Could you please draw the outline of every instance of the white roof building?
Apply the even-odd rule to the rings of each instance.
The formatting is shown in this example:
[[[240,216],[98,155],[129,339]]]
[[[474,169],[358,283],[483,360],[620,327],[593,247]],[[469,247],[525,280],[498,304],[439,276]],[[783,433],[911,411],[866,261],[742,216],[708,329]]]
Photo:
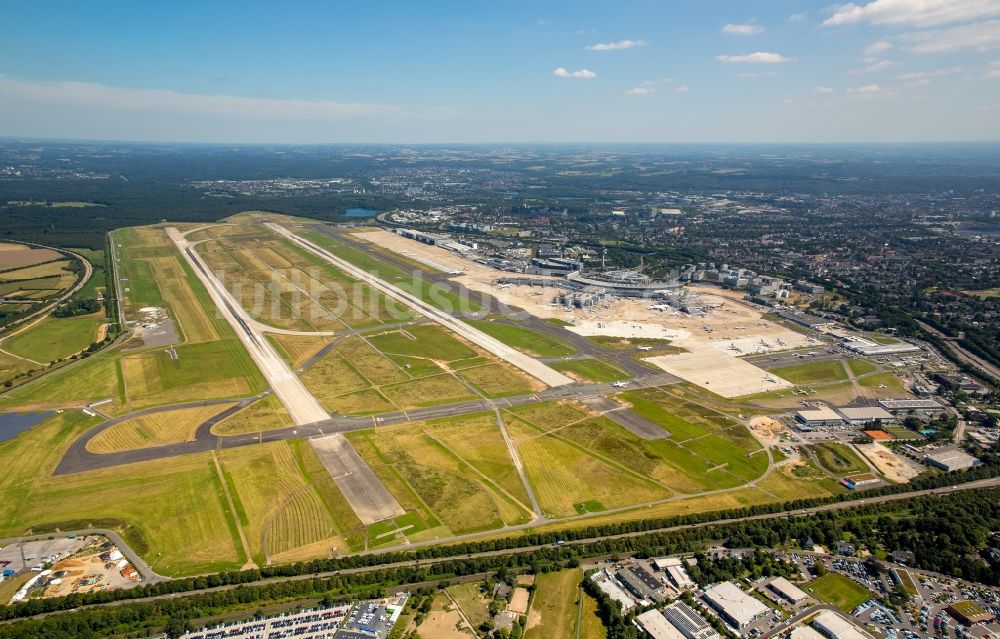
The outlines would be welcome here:
[[[839,614],[830,610],[824,610],[815,616],[812,623],[815,629],[830,639],[870,639],[868,635],[863,632],[856,626]]]
[[[684,567],[680,565],[666,567],[666,572],[672,582],[680,589],[692,589],[696,587],[696,583],[691,579]]]
[[[627,612],[633,608],[636,604],[635,600],[612,580],[605,572],[598,572],[591,577],[601,590],[612,600],[618,602],[621,606],[623,612]]]
[[[770,582],[767,586],[775,593],[794,604],[798,604],[808,599],[808,594],[806,593],[797,586],[793,584],[784,577],[779,576]]]
[[[664,616],[659,610],[652,609],[637,616],[636,619],[637,624],[653,639],[686,639]]]
[[[842,424],[844,420],[836,411],[827,406],[823,406],[812,410],[804,410],[796,412],[796,421],[804,426],[811,427],[826,425]]]
[[[825,637],[809,626],[797,626],[790,632],[790,639],[825,639]]]
[[[714,608],[734,627],[741,629],[766,616],[770,609],[765,604],[749,595],[731,582],[723,582],[706,590],[704,596],[707,602]]]
[[[856,408],[840,408],[838,411],[845,421],[852,425],[862,425],[869,422],[876,421],[895,421],[895,417],[884,408],[876,407],[860,407]]]
[[[688,639],[719,639],[720,635],[699,613],[681,601],[677,601],[664,608],[663,615]]]

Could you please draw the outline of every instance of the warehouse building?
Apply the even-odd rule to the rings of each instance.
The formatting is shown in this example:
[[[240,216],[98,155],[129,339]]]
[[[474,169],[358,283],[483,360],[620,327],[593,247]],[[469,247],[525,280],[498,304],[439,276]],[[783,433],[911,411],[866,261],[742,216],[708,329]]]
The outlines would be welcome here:
[[[649,635],[653,639],[686,639],[667,619],[664,615],[655,609],[651,609],[637,616],[635,620],[637,625]]]
[[[843,418],[834,410],[826,405],[822,407],[810,410],[797,411],[795,417],[797,424],[800,429],[807,430],[825,426],[840,425],[844,422]]]
[[[776,594],[794,605],[798,605],[808,600],[809,595],[785,578],[779,576],[773,580],[768,584],[768,588]]]
[[[935,414],[940,414],[945,412],[945,408],[934,400],[928,399],[890,399],[886,400],[879,400],[879,405],[884,409],[894,415],[907,414],[911,411],[916,413]]]
[[[814,628],[829,639],[870,639],[867,634],[863,633],[860,629],[839,614],[830,610],[824,610],[814,617],[812,624]]]
[[[738,629],[743,629],[767,615],[770,609],[762,602],[750,596],[732,582],[723,582],[706,590],[703,597],[729,624]]]
[[[873,341],[861,338],[857,338],[843,342],[844,347],[859,354],[870,357],[875,356],[919,352],[920,348],[906,342],[899,342],[891,344],[879,344]]]
[[[789,635],[790,639],[825,639],[825,637],[817,632],[817,631],[808,626],[798,626],[793,629]]]
[[[683,602],[678,601],[665,607],[662,614],[677,628],[686,639],[720,639],[720,635],[699,613]]]
[[[927,453],[924,458],[925,462],[929,465],[947,472],[965,469],[979,465],[981,463],[979,459],[957,448],[949,448],[945,449],[940,449]]]
[[[848,424],[855,426],[859,426],[874,422],[882,423],[895,421],[895,417],[885,409],[880,407],[859,407],[855,408],[841,408],[837,410]]]

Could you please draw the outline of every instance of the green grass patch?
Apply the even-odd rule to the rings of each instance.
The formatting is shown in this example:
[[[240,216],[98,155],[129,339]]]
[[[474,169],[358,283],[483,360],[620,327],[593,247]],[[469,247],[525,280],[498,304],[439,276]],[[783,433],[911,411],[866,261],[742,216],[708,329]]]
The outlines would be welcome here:
[[[525,353],[538,357],[562,357],[575,353],[575,349],[568,343],[545,334],[539,333],[525,327],[506,323],[488,320],[467,320],[468,324],[504,343]]]
[[[477,354],[474,350],[438,326],[430,325],[421,325],[405,328],[406,332],[398,331],[373,336],[368,339],[376,348],[384,353],[424,358],[449,362],[474,358]]]
[[[795,384],[806,384],[838,381],[847,379],[847,374],[839,360],[824,360],[776,368],[768,371],[773,374]]]
[[[95,313],[90,315],[68,318],[47,317],[28,329],[21,332],[6,340],[3,345],[4,349],[16,355],[45,363],[69,357],[87,348],[94,342],[98,326],[104,322],[104,313]]]
[[[603,383],[609,383],[628,378],[628,374],[616,366],[598,359],[588,358],[553,363],[551,367],[558,371],[569,374],[582,380]]]
[[[872,597],[871,592],[853,580],[838,573],[828,573],[803,587],[807,592],[845,612],[849,612]]]
[[[840,443],[821,443],[810,446],[816,455],[821,465],[834,474],[843,475],[851,475],[871,472],[869,468],[853,449],[848,445]]]
[[[868,360],[853,358],[847,360],[850,370],[856,377],[870,373],[871,373],[877,370],[877,366]]]

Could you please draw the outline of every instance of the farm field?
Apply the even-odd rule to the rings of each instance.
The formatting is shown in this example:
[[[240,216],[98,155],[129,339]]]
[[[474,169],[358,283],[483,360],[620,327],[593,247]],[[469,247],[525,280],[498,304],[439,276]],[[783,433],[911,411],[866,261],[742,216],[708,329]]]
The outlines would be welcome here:
[[[233,404],[223,404],[174,410],[139,417],[121,422],[101,432],[88,443],[88,450],[98,453],[109,453],[193,440],[196,431],[199,425],[212,416],[221,412]]]
[[[98,327],[105,322],[103,311],[93,314],[69,318],[47,317],[29,328],[14,335],[3,342],[3,349],[20,357],[45,363],[69,357],[76,354],[90,346],[96,340]]]
[[[43,248],[36,248],[23,244],[12,242],[0,242],[0,270],[10,270],[61,258],[61,254],[51,249]]]
[[[590,381],[602,383],[609,383],[628,378],[627,374],[616,366],[598,359],[588,358],[554,363],[550,366],[580,381]]]
[[[0,509],[0,535],[9,536],[54,528],[82,527],[90,523],[122,528],[124,536],[131,546],[153,564],[155,570],[168,575],[196,574],[239,567],[242,563],[228,525],[224,500],[208,454],[198,454],[116,468],[52,477],[52,471],[72,440],[101,421],[77,411],[66,411],[0,445],[0,458],[5,459],[5,472],[0,475],[0,491],[4,496]]]
[[[76,406],[90,402],[110,398],[116,399],[115,405],[104,407],[110,410],[123,406],[125,400],[119,377],[117,360],[110,355],[100,354],[77,363],[73,363],[36,381],[16,388],[0,397],[0,407],[33,410],[41,408],[59,408]]]
[[[11,270],[6,270],[0,271],[0,280],[7,281],[16,281],[37,279],[44,278],[58,278],[64,276],[74,277],[73,273],[66,268],[70,265],[71,259],[50,261]]]
[[[848,376],[839,360],[823,360],[808,363],[776,368],[769,370],[773,374],[795,384],[807,384],[845,380]]]
[[[850,475],[870,472],[869,467],[850,446],[839,443],[823,443],[810,446],[822,466],[831,472],[840,475]]]
[[[838,573],[829,573],[802,587],[807,592],[845,612],[849,612],[872,597],[872,593],[856,582],[845,576]]]
[[[577,625],[582,594],[579,585],[583,577],[582,570],[564,570],[539,575],[536,579],[534,595],[528,615],[525,634],[526,639],[574,639],[577,635]]]
[[[468,324],[506,344],[523,352],[536,357],[561,357],[575,353],[575,349],[568,343],[517,325],[489,320],[467,320]]]

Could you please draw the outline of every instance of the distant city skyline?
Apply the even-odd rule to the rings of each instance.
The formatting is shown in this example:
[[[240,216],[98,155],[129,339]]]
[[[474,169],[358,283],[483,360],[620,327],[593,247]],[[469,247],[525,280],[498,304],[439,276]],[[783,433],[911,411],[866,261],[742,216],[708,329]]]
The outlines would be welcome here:
[[[19,3],[4,10],[5,36],[0,42],[0,136],[179,142],[269,143],[634,142],[675,143],[745,143],[992,141],[1000,140],[1000,0],[868,0],[832,5],[829,0],[557,2],[434,3],[194,2],[183,0],[171,3],[69,2]]]

